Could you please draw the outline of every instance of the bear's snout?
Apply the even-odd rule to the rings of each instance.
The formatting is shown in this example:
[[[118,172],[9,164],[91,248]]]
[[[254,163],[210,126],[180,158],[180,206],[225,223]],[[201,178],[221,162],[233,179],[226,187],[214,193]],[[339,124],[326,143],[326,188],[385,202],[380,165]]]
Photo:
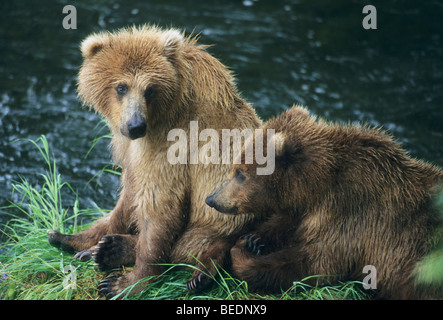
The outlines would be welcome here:
[[[205,201],[207,205],[213,208],[214,208],[216,203],[215,202],[215,198],[214,194],[212,194],[208,196]]]
[[[225,203],[221,203],[221,202],[217,200],[218,193],[214,191],[214,193],[208,196],[205,201],[207,205],[222,213],[227,214],[234,214],[236,213],[238,208],[230,205],[226,205]]]
[[[128,136],[131,140],[134,140],[142,137],[145,136],[147,127],[146,121],[144,119],[140,114],[136,113],[134,113],[134,114],[131,118],[126,124]]]

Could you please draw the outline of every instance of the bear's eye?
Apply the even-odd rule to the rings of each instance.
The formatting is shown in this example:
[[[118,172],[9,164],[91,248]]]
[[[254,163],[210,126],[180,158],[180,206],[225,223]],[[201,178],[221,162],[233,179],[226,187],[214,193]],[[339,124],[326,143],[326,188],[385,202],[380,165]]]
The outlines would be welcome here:
[[[145,91],[144,93],[144,97],[146,101],[149,101],[152,96],[154,92],[154,88],[152,86],[148,86]]]
[[[125,84],[119,84],[116,88],[117,94],[121,96],[125,95],[128,91],[128,86]]]
[[[235,178],[238,183],[243,183],[245,181],[246,177],[241,170],[237,169],[235,173]]]

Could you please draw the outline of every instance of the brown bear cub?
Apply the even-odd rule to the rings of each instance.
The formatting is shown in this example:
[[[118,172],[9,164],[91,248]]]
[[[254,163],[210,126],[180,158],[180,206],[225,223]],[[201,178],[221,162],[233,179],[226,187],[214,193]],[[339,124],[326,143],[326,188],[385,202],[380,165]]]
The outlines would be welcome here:
[[[84,60],[79,75],[78,93],[83,102],[92,107],[107,120],[112,134],[111,143],[114,161],[122,166],[120,197],[114,209],[83,232],[73,235],[65,235],[53,230],[48,231],[50,243],[65,250],[80,251],[74,256],[81,260],[94,259],[100,270],[106,270],[134,263],[134,270],[123,275],[111,275],[100,283],[101,292],[110,298],[144,277],[161,274],[165,270],[164,263],[185,263],[196,264],[197,259],[208,268],[207,272],[215,273],[215,265],[224,266],[229,260],[229,251],[246,224],[255,218],[253,214],[239,217],[225,215],[207,206],[205,200],[213,185],[221,183],[226,177],[231,168],[231,164],[190,163],[190,152],[180,164],[169,161],[170,148],[174,143],[167,134],[174,129],[179,129],[189,137],[191,121],[197,121],[199,132],[207,128],[216,130],[254,128],[260,127],[261,123],[252,107],[241,98],[235,86],[232,74],[226,67],[204,50],[205,46],[198,46],[196,38],[184,37],[182,33],[174,29],[163,30],[152,26],[125,28],[112,33],[106,32],[91,35],[82,42],[81,50]],[[198,289],[206,285],[211,278],[196,270],[188,289]],[[198,147],[206,142],[198,140]],[[139,286],[134,292],[142,290]]]
[[[433,201],[434,194],[441,188],[442,171],[436,167],[410,158],[390,136],[379,130],[365,127],[331,124],[309,115],[306,109],[295,106],[278,117],[267,122],[264,127],[264,137],[269,129],[275,129],[275,134],[268,142],[265,137],[264,143],[273,143],[275,147],[275,171],[269,175],[256,175],[257,163],[245,164],[243,151],[241,164],[235,164],[227,180],[206,199],[207,204],[222,212],[239,216],[252,212],[266,217],[249,236],[240,238],[231,251],[233,273],[239,278],[246,281],[252,290],[267,292],[290,288],[293,282],[314,275],[323,275],[327,277],[311,278],[312,282],[325,283],[332,280],[353,280],[362,281],[373,272],[375,277],[366,283],[380,298],[397,299],[441,297],[441,288],[424,288],[414,280],[421,260],[434,246],[433,231],[440,223]],[[371,272],[363,270],[369,265]]]

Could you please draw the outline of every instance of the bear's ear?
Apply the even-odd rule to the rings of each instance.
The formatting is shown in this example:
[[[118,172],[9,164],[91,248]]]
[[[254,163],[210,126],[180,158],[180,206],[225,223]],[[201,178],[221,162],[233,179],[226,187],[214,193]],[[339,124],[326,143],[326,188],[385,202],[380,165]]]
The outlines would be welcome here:
[[[281,132],[277,132],[271,137],[270,142],[271,143],[274,145],[275,155],[276,158],[280,158],[280,157],[284,156],[285,150],[285,135]]]
[[[183,45],[185,41],[185,40],[182,33],[177,30],[172,29],[163,33],[163,40],[164,45],[163,54],[168,58],[174,58],[179,50]]]
[[[289,163],[296,161],[299,157],[302,150],[301,150],[297,141],[294,141],[294,137],[288,137],[282,132],[278,132],[271,138],[270,143],[274,144],[275,155],[275,159],[281,161]]]
[[[82,42],[81,47],[81,51],[84,58],[91,58],[95,55],[101,50],[102,50],[109,41],[109,39],[107,35],[103,34],[96,34],[89,36]]]

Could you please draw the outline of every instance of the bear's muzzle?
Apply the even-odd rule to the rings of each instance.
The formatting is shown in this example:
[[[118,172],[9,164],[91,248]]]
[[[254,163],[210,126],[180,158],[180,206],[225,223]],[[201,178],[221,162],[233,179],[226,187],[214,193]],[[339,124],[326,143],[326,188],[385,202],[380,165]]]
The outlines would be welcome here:
[[[145,136],[146,132],[147,126],[145,119],[138,113],[134,113],[130,119],[126,124],[125,128],[121,128],[121,133],[132,140],[134,140]]]

